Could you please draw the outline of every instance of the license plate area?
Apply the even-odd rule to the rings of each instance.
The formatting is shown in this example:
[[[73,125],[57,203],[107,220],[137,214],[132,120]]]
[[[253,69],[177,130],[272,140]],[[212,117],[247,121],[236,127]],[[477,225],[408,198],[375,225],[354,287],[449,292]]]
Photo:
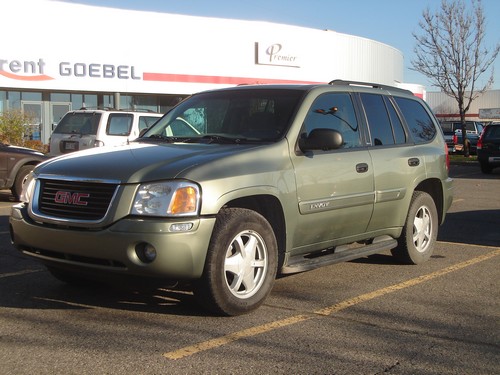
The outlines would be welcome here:
[[[79,142],[77,141],[62,141],[60,144],[60,151],[63,153],[67,153],[77,151],[79,150]]]

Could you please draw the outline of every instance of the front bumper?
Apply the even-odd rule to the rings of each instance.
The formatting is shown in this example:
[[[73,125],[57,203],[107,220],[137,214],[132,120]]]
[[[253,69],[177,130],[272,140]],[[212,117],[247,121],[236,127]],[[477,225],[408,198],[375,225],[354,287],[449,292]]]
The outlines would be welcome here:
[[[26,204],[19,204],[12,207],[10,219],[9,219],[12,243],[18,250],[47,264],[60,268],[81,271],[87,273],[109,273],[167,279],[196,279],[202,275],[207,251],[214,224],[216,218],[166,219],[127,217],[108,227],[97,230],[89,230],[64,226],[55,226],[35,222],[28,216]],[[149,263],[141,261],[135,249],[148,243],[157,250],[157,258]],[[170,228],[173,223],[192,223],[192,229],[184,232],[172,232]]]

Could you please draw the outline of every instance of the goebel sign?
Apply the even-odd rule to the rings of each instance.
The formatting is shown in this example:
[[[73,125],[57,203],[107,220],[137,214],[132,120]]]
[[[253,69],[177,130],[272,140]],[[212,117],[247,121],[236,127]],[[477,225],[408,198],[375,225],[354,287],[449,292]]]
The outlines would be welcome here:
[[[135,66],[125,65],[103,64],[76,62],[76,63],[64,61],[58,64],[58,72],[60,77],[69,77],[121,79],[125,79],[138,80],[142,79],[141,75],[137,73]],[[13,79],[26,80],[50,80],[56,78],[46,74],[46,63],[41,57],[37,60],[14,60],[0,59],[0,75]]]

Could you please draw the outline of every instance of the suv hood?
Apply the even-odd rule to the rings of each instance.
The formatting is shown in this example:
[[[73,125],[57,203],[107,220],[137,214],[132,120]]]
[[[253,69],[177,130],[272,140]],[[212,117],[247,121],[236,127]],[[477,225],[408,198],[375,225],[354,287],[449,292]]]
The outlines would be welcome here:
[[[155,144],[134,142],[126,146],[97,148],[86,151],[82,151],[55,158],[50,160],[37,170],[37,174],[70,177],[94,180],[98,179],[109,180],[122,183],[140,183],[150,181],[183,177],[188,178],[184,172],[202,166],[230,155],[263,146],[252,144],[248,145],[194,144]]]

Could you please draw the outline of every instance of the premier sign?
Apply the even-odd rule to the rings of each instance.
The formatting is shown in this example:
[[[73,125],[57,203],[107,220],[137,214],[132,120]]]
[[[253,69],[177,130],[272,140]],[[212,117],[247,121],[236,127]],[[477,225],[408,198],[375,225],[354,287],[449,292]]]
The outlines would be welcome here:
[[[264,43],[257,43],[257,63],[261,65],[270,65],[292,67],[300,67],[299,61],[300,59],[298,54],[286,48],[283,44],[279,43],[272,43],[268,44]]]

